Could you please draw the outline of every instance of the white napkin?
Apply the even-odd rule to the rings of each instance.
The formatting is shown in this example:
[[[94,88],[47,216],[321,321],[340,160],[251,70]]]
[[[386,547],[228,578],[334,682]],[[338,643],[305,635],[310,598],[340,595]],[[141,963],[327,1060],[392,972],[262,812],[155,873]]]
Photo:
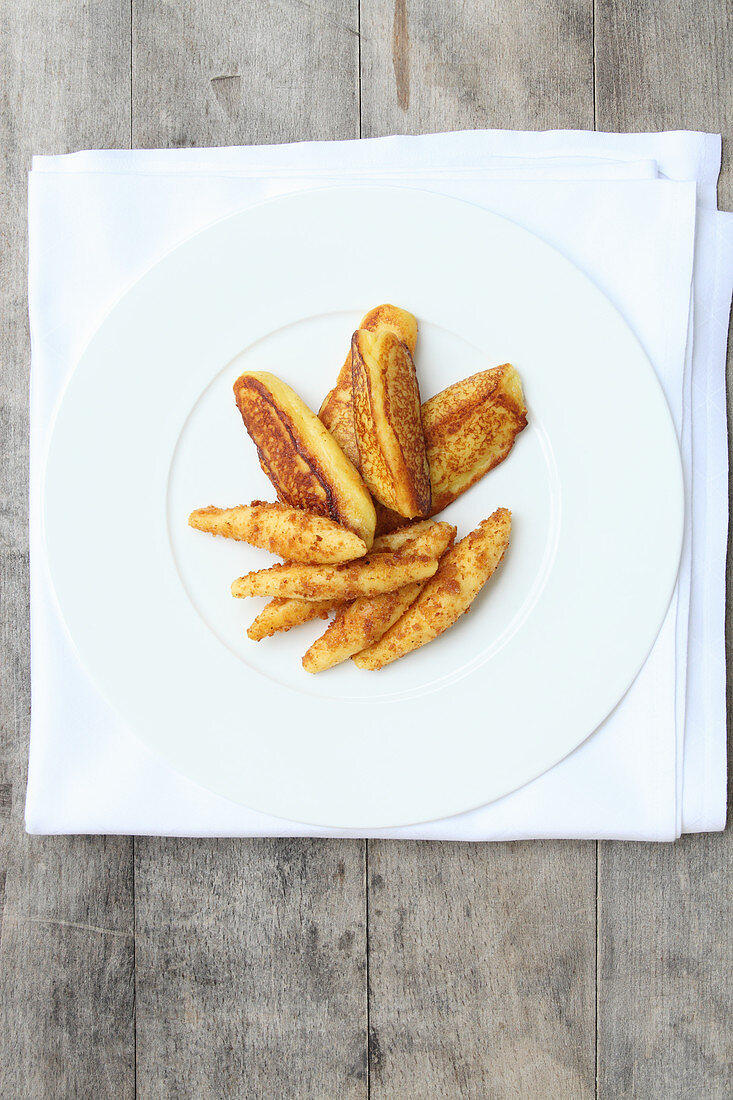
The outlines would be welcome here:
[[[615,135],[579,132],[525,133],[476,131],[422,137],[209,150],[85,152],[61,157],[35,157],[29,183],[29,287],[32,346],[31,403],[31,534],[32,721],[26,823],[29,832],[250,836],[353,835],[271,818],[218,797],[175,772],[119,721],[80,667],[57,610],[47,571],[39,511],[43,461],[55,407],[81,352],[110,306],[156,259],[205,225],[275,195],[358,180],[426,188],[464,198],[509,217],[546,239],[589,274],[629,321],[655,366],[681,437],[689,519],[678,588],[655,646],[635,683],[610,717],[575,753],[523,789],[476,811],[419,827],[374,831],[365,835],[471,840],[546,837],[672,840],[682,832],[723,828],[725,819],[725,736],[724,579],[727,514],[727,452],[724,375],[727,322],[733,278],[733,216],[716,213],[715,186],[720,164],[720,139],[702,134]],[[694,308],[689,310],[694,261]]]

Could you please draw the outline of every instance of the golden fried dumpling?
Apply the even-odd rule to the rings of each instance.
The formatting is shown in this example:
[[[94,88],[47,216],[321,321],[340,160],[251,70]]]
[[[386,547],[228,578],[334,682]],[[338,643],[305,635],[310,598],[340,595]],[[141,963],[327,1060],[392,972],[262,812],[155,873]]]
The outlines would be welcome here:
[[[376,517],[370,494],[357,470],[319,419],[287,384],[269,372],[244,372],[234,384],[235,397],[246,428],[257,448],[261,466],[275,488],[279,499],[285,504],[326,517],[356,533],[369,549],[373,540]]]
[[[325,632],[311,646],[301,661],[305,670],[314,673],[328,669],[376,642],[403,614],[420,593],[427,580],[413,582],[394,591],[371,597],[362,597],[341,608]],[[446,523],[425,524],[411,545],[411,553],[422,554],[427,552],[439,559],[452,544],[456,534],[456,528]]]
[[[318,601],[331,598],[334,602],[344,602],[363,596],[371,596],[394,590],[415,581],[432,577],[437,569],[437,558],[416,555],[409,546],[400,551],[375,553],[349,562],[333,565],[306,565],[294,563],[277,564],[269,568],[249,573],[233,581],[231,587],[232,595],[238,598],[257,596],[294,598]]]
[[[510,363],[475,374],[452,385],[425,402],[422,408],[422,420],[431,477],[432,495],[431,515],[438,513],[493,468],[506,458],[518,434],[527,425],[527,414],[519,374]]]
[[[362,669],[377,670],[424,645],[446,631],[465,612],[501,562],[509,543],[511,528],[511,514],[506,508],[499,508],[487,519],[445,553],[436,573],[405,612],[375,643],[353,657],[354,663]]]
[[[422,420],[431,477],[431,516],[435,516],[507,457],[517,436],[528,423],[520,376],[510,363],[470,376],[448,387],[422,405]],[[387,533],[402,525],[404,519],[396,512],[375,501],[378,535]]]
[[[352,388],[354,421],[362,476],[375,498],[387,507],[407,518],[428,516],[431,509],[430,473],[422,424],[419,387],[410,349],[393,333],[383,329],[375,333],[358,329],[352,340]]]
[[[211,506],[195,510],[189,517],[189,525],[198,530],[248,543],[276,554],[289,561],[318,564],[328,564],[351,560],[366,554],[366,545],[356,534],[331,520],[281,503],[254,501],[251,505],[222,508]]]
[[[326,397],[319,412],[320,418],[355,466],[359,468],[359,456],[353,417],[352,392],[352,353],[350,347],[334,387]],[[359,329],[375,332],[385,330],[395,333],[411,352],[415,351],[418,327],[416,318],[410,313],[391,304],[383,304],[372,309],[361,319]]]

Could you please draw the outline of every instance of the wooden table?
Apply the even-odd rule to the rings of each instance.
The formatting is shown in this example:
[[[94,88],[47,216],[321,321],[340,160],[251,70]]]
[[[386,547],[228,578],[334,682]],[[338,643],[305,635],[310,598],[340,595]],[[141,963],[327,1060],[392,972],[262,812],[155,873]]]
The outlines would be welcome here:
[[[22,828],[29,713],[27,478],[26,172],[31,154],[94,147],[176,147],[368,136],[472,127],[720,130],[731,139],[733,47],[725,0],[256,0],[4,0],[0,35],[2,186],[2,651],[0,807],[5,894],[0,965],[2,1098],[296,1098],[411,1100],[446,1098],[709,1098],[731,1096],[731,834],[686,838],[673,846],[559,842],[474,845],[346,841],[222,841],[110,837],[28,838]],[[733,206],[729,141],[721,186],[722,206]]]

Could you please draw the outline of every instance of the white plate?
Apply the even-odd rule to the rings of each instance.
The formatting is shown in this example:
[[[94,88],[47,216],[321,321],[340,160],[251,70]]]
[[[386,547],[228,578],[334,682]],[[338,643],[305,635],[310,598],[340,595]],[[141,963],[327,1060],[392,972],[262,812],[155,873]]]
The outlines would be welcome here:
[[[246,211],[208,229],[170,254],[135,285],[103,323],[71,378],[58,412],[48,454],[44,506],[48,560],[63,616],[83,663],[131,729],[187,776],[234,800],[281,817],[327,826],[383,827],[437,819],[488,803],[544,772],[584,740],[624,695],[653,644],[673,590],[681,543],[683,504],[680,462],[674,428],[652,368],[630,330],[598,289],[577,269],[532,234],[471,204],[409,189],[339,188],[299,194]],[[416,356],[423,398],[471,372],[511,360],[521,372],[531,421],[507,460],[444,513],[464,534],[500,504],[513,510],[512,542],[504,563],[467,616],[441,639],[378,673],[362,672],[349,663],[313,678],[302,670],[299,658],[324,625],[319,622],[257,644],[244,631],[263,601],[234,601],[228,593],[231,579],[270,560],[259,551],[192,531],[185,522],[192,507],[273,498],[234,404],[230,386],[244,367],[273,370],[316,408],[333,382],[360,314],[384,300],[413,310],[421,325]]]

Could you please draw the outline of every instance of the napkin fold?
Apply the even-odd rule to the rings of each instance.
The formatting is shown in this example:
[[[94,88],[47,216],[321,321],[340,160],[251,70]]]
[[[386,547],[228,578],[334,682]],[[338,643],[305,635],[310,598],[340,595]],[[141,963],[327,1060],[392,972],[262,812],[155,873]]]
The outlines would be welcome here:
[[[723,829],[725,821],[725,705],[724,594],[727,519],[726,338],[733,277],[733,216],[717,212],[715,187],[721,163],[718,136],[683,132],[642,135],[554,132],[471,131],[427,136],[228,149],[108,151],[35,158],[29,180],[29,301],[32,339],[30,479],[32,710],[26,828],[37,833],[120,833],[226,836],[364,835],[467,840],[555,837],[672,840],[682,832]],[[82,351],[110,307],[140,275],[172,248],[210,223],[267,199],[309,188],[369,182],[435,190],[476,203],[510,218],[542,237],[584,270],[614,303],[640,339],[664,389],[680,439],[686,489],[686,534],[677,589],[652,652],[628,693],[595,734],[556,767],[515,793],[470,813],[416,827],[353,833],[286,822],[231,803],[178,774],[126,729],[82,670],[58,611],[46,563],[40,509],[44,459],[55,409]]]

